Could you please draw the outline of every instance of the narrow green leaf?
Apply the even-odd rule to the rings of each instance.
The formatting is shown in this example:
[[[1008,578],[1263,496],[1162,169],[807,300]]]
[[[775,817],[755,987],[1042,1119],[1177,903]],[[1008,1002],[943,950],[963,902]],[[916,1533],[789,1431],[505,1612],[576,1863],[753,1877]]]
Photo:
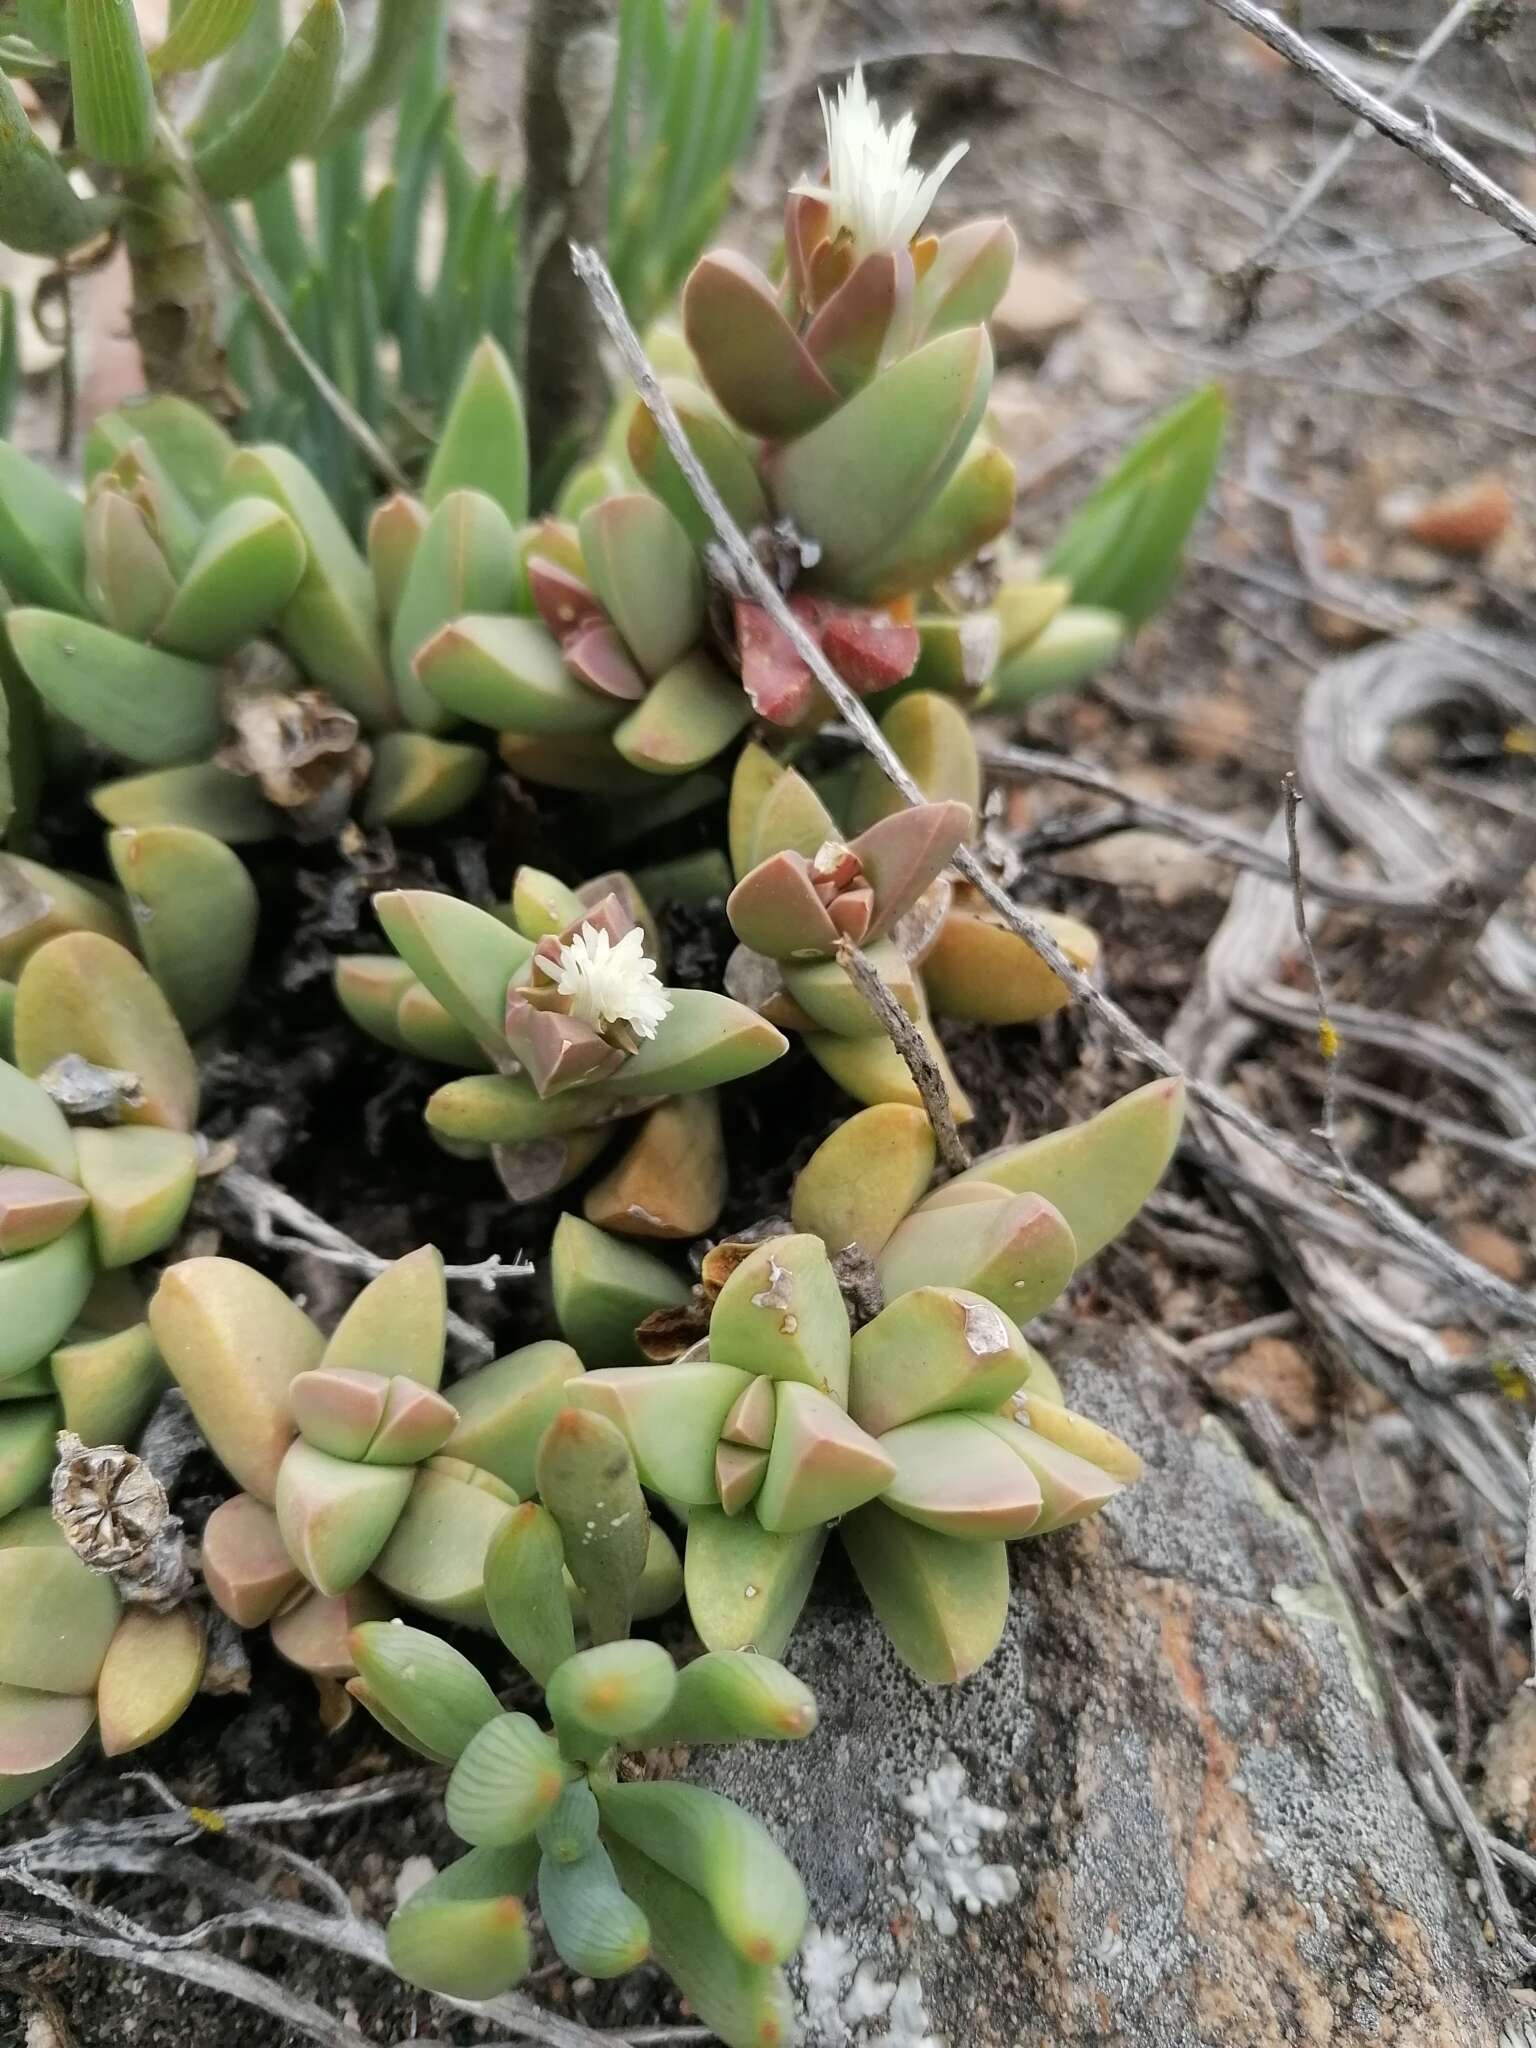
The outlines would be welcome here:
[[[0,72],[0,241],[23,253],[53,256],[63,255],[100,232],[116,211],[116,202],[104,199],[83,200],[76,192],[56,155],[35,135],[10,82]]]
[[[77,142],[88,157],[122,168],[134,168],[146,162],[154,146],[156,110],[152,83],[132,0],[68,0],[66,18]]]
[[[320,141],[334,100],[345,41],[345,27],[339,0],[315,0],[260,93],[223,133],[196,154],[194,169],[211,198],[230,199],[256,192],[296,157],[310,154]]]
[[[185,0],[165,39],[151,55],[150,68],[156,77],[201,68],[223,55],[244,34],[254,15],[259,0]]]

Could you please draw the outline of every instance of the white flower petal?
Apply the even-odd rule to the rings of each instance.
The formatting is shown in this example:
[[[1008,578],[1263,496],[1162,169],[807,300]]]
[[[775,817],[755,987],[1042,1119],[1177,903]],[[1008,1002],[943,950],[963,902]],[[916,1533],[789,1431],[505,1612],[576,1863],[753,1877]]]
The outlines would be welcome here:
[[[840,87],[833,102],[821,94],[829,166],[826,191],[810,188],[830,200],[830,233],[846,229],[853,239],[856,259],[877,250],[904,248],[921,229],[941,185],[966,151],[966,143],[956,144],[935,169],[924,174],[910,163],[917,127],[911,112],[903,113],[888,129],[881,120],[878,102],[869,95],[859,66]]]
[[[614,946],[607,932],[584,922],[578,934],[561,946],[558,961],[539,956],[539,968],[555,982],[558,993],[570,1001],[570,1016],[600,1032],[616,1023],[624,1023],[641,1039],[651,1039],[673,1006],[657,976],[655,965],[643,952],[643,933],[634,926]]]

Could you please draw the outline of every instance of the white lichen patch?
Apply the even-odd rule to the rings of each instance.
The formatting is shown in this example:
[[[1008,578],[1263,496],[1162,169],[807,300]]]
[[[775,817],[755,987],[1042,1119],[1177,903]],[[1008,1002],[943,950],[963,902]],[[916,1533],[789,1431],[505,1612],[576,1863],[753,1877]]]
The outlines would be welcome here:
[[[965,1769],[951,1753],[901,1800],[902,1809],[916,1821],[908,1847],[887,1865],[893,1898],[945,1939],[959,1932],[960,1915],[975,1916],[1016,1899],[1021,1886],[1013,1866],[983,1859],[983,1842],[1007,1826],[1006,1813],[969,1797]],[[910,1969],[886,1976],[872,1959],[859,1957],[847,1938],[832,1928],[811,1927],[802,1947],[798,1973],[808,2042],[815,2048],[949,2048],[933,2031],[918,1974]]]
[[[808,2042],[823,2048],[946,2048],[946,2044],[933,2034],[918,1975],[910,1970],[894,1980],[882,1979],[871,1962],[858,1962],[849,1943],[840,1934],[811,1926],[800,1956],[800,1976]]]
[[[1006,1351],[1009,1347],[1008,1325],[1001,1313],[991,1303],[978,1299],[966,1303],[964,1310],[964,1342],[974,1356],[987,1356]]]
[[[900,1861],[910,1905],[944,1937],[954,1936],[960,1926],[959,1912],[974,1916],[1018,1898],[1019,1873],[1009,1864],[986,1862],[981,1851],[985,1837],[1003,1831],[1008,1816],[1000,1809],[979,1803],[968,1796],[966,1773],[957,1758],[950,1755],[901,1801],[904,1810],[919,1822]]]

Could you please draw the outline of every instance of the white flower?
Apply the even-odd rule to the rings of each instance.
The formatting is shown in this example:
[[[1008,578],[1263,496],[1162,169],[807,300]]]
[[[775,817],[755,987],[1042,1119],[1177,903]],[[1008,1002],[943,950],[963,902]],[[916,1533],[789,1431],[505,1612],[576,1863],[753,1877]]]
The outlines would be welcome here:
[[[857,258],[875,251],[904,249],[920,231],[939,189],[968,146],[964,141],[953,146],[936,168],[925,174],[910,164],[917,124],[909,111],[888,128],[881,121],[879,103],[868,95],[859,66],[839,89],[834,104],[820,94],[830,160],[827,186],[814,191],[831,203],[830,235],[846,228],[852,236]]]
[[[673,1006],[658,979],[654,962],[644,955],[642,930],[634,926],[614,945],[607,932],[584,922],[578,934],[560,947],[558,961],[538,956],[538,966],[555,982],[558,993],[570,1000],[570,1015],[600,1032],[614,1023],[625,1023],[639,1039],[651,1039]]]

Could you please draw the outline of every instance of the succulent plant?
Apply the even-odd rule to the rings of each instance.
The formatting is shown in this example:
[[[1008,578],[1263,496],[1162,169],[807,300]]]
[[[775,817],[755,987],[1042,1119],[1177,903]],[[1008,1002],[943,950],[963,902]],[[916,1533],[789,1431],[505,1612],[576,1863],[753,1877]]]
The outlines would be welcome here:
[[[584,1368],[569,1344],[537,1341],[470,1372],[443,1392],[446,1296],[441,1255],[427,1246],[397,1261],[362,1289],[329,1339],[273,1283],[239,1261],[215,1257],[184,1260],[164,1272],[148,1311],[157,1345],[210,1447],[243,1490],[215,1510],[203,1533],[202,1570],[209,1593],[222,1611],[243,1629],[270,1623],[278,1651],[319,1678],[350,1677],[349,1630],[362,1621],[391,1616],[402,1603],[456,1624],[489,1628],[486,1551],[539,1481],[539,1447]],[[680,1566],[665,1533],[643,1525],[635,1610],[648,1616],[671,1604],[680,1589]],[[587,1623],[602,1597],[572,1576],[566,1626]]]
[[[616,1977],[653,1955],[673,1976],[701,2019],[731,2048],[767,2048],[793,2039],[793,2012],[780,1965],[798,1948],[808,1912],[804,1887],[769,1832],[731,1801],[678,1780],[645,1781],[639,1764],[644,1751],[738,1740],[804,1740],[816,1726],[814,1698],[787,1670],[763,1655],[707,1654],[680,1669],[659,1645],[626,1639],[643,1576],[648,1516],[630,1450],[621,1433],[599,1415],[566,1409],[549,1424],[536,1455],[542,1504],[521,1505],[493,1539],[485,1564],[486,1596],[501,1641],[544,1691],[550,1732],[524,1712],[505,1712],[476,1665],[433,1635],[400,1625],[362,1625],[351,1636],[357,1672],[348,1689],[401,1741],[453,1769],[446,1789],[447,1820],[471,1851],[410,1895],[387,1932],[390,1961],[407,1980],[458,1998],[487,1999],[519,1982],[533,1956],[525,1898],[533,1893],[554,1948],[573,1973]],[[577,1650],[565,1585],[572,1576],[587,1589],[593,1646]]]
[[[87,1446],[132,1441],[164,1384],[163,1369],[129,1268],[167,1246],[180,1227],[193,1194],[201,1156],[195,1129],[199,1085],[191,1052],[165,996],[131,952],[98,931],[76,931],[49,938],[27,956],[13,991],[6,1037],[10,1057],[0,1068],[0,1517],[37,1499],[47,1487],[58,1429],[72,1430]]]
[[[431,824],[454,812],[478,789],[488,763],[481,750],[438,737],[441,715],[413,681],[397,686],[387,637],[398,599],[415,620],[424,602],[403,572],[420,539],[427,582],[456,535],[490,533],[498,595],[519,582],[512,519],[521,515],[527,468],[520,399],[506,362],[489,342],[473,356],[445,425],[423,507],[402,499],[382,509],[372,572],[313,476],[282,446],[237,447],[213,420],[177,398],[157,397],[98,420],[87,445],[84,505],[15,449],[0,448],[6,507],[0,518],[0,583],[13,601],[5,620],[10,655],[48,709],[139,772],[93,790],[92,804],[111,825],[132,830],[178,825],[238,846],[287,832],[304,839],[334,834],[356,805],[366,825]],[[490,481],[495,500],[474,487]]]
[[[433,891],[397,891],[377,896],[374,906],[400,958],[352,956],[336,966],[337,995],[354,1020],[384,1042],[479,1072],[439,1087],[426,1106],[428,1128],[453,1151],[488,1152],[513,1199],[529,1199],[564,1185],[597,1157],[622,1119],[643,1118],[623,1158],[587,1197],[594,1219],[632,1235],[690,1237],[712,1226],[724,1197],[724,1169],[718,1118],[709,1090],[777,1059],[787,1045],[777,1028],[732,998],[703,989],[665,988],[657,976],[660,942],[649,912],[629,876],[609,873],[572,890],[548,874],[524,867],[516,877],[509,907],[497,914]]]
[[[943,869],[971,831],[982,784],[975,743],[963,711],[944,694],[914,690],[887,711],[881,728],[930,801],[909,807],[872,760],[863,761],[840,793],[846,824],[840,824],[811,780],[753,744],[739,755],[731,792],[728,835],[738,880],[726,908],[739,945],[726,967],[726,987],[784,1030],[798,1032],[818,1063],[861,1102],[919,1102],[916,1084],[878,1016],[838,955],[856,946],[896,1003],[913,1020],[943,1077],[957,1122],[967,1121],[972,1111],[930,1022],[933,1013],[993,1024],[1031,1023],[1063,1006],[1067,987],[1025,940],[1005,926],[975,890]],[[1097,958],[1097,940],[1087,926],[1039,909],[1035,913],[1078,966],[1089,969]]]
[[[709,1649],[780,1653],[794,1628],[833,1525],[898,1651],[921,1676],[940,1683],[969,1675],[993,1652],[1007,1617],[1007,1540],[1048,1533],[1092,1512],[1137,1475],[1135,1452],[1063,1404],[1059,1383],[1018,1327],[1051,1305],[1079,1267],[1130,1221],[1170,1160],[1183,1116],[1182,1085],[1156,1080],[1079,1125],[1000,1151],[929,1193],[936,1148],[925,1116],[902,1103],[873,1106],[839,1127],[797,1177],[788,1227],[714,1245],[705,1255],[695,1301],[680,1304],[670,1268],[567,1217],[552,1247],[556,1309],[568,1338],[589,1344],[589,1371],[567,1389],[571,1404],[604,1415],[626,1434],[644,1486],[687,1515],[684,1585],[693,1624]],[[629,1364],[636,1348],[663,1363]]]
[[[194,1608],[184,1603],[165,1610],[123,1602],[109,1573],[91,1569],[78,1557],[47,1506],[28,1506],[0,1519],[0,1596],[5,1618],[0,1633],[0,1813],[19,1805],[58,1776],[97,1733],[107,1756],[121,1755],[153,1740],[176,1721],[199,1689],[206,1653],[205,1629]]]

